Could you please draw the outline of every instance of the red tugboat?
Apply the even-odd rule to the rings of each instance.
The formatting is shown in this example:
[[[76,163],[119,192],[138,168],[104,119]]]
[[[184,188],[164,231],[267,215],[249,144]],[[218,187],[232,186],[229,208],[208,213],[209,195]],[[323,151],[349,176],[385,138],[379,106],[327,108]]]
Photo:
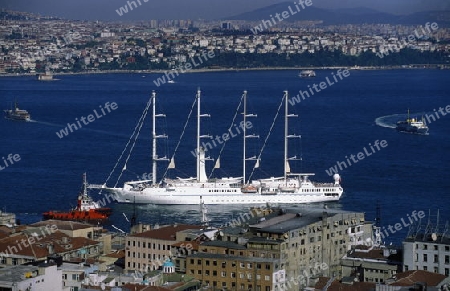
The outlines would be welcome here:
[[[51,219],[71,221],[79,221],[93,223],[102,223],[107,221],[113,209],[105,207],[100,207],[98,203],[94,201],[87,193],[87,189],[86,172],[83,175],[83,184],[82,189],[78,197],[77,203],[77,207],[67,212],[54,211],[50,211],[43,213],[43,220]]]

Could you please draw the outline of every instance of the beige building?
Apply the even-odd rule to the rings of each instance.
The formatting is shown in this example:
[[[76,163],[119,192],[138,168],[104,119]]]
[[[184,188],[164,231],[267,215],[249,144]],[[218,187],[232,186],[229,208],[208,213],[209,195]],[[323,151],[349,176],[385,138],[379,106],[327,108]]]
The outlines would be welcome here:
[[[171,250],[173,244],[179,242],[177,239],[177,232],[183,231],[189,229],[201,229],[203,226],[178,224],[145,231],[141,233],[136,233],[131,235],[126,238],[125,251],[125,270],[136,270],[144,272],[156,270],[172,255]]]
[[[400,250],[392,249],[386,247],[372,246],[366,246],[362,245],[354,248],[345,255],[341,260],[342,270],[342,276],[354,278],[361,282],[386,283],[388,279],[393,277],[402,271],[402,256]]]
[[[202,286],[208,286],[210,290],[249,290],[264,291],[279,290],[284,283],[285,277],[284,270],[280,269],[279,259],[249,257],[228,255],[220,253],[197,253],[188,257],[186,274],[194,277],[202,282]]]
[[[367,239],[372,237],[372,224],[365,224],[364,213],[358,213],[328,209],[296,209],[297,213],[283,211],[276,216],[250,226],[250,232],[259,237],[264,238],[268,241],[273,240],[282,240],[280,247],[280,256],[281,268],[286,270],[286,278],[288,290],[295,290],[290,288],[297,279],[306,277],[311,278],[320,275],[341,277],[340,259],[350,250],[352,245],[362,244]]]
[[[186,274],[193,276],[202,281],[202,285],[214,288],[226,288],[230,290],[298,290],[315,282],[310,280],[323,276],[342,277],[340,259],[354,246],[360,244],[372,237],[372,225],[365,222],[364,214],[330,209],[302,209],[301,213],[295,210],[281,210],[261,218],[253,218],[258,222],[242,227],[230,227],[217,232],[215,236],[218,240],[203,242],[198,247],[198,252],[187,256]]]

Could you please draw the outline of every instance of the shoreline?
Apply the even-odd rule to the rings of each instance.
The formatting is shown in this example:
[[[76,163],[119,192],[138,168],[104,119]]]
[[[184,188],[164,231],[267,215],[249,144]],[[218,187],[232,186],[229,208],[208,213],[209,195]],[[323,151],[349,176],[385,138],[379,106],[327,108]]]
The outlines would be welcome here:
[[[384,70],[407,69],[450,69],[450,66],[443,64],[410,64],[412,65],[389,66],[333,66],[311,67],[270,67],[248,68],[210,68],[194,69],[188,70],[180,74],[191,73],[219,72],[240,71],[258,71],[281,70],[336,70],[340,69],[355,70]],[[164,74],[167,72],[171,72],[171,70],[105,70],[103,71],[94,71],[72,72],[64,72],[52,73],[53,76],[64,75],[77,75],[100,74]],[[12,77],[35,76],[41,74],[36,72],[34,73],[0,73],[0,77]]]

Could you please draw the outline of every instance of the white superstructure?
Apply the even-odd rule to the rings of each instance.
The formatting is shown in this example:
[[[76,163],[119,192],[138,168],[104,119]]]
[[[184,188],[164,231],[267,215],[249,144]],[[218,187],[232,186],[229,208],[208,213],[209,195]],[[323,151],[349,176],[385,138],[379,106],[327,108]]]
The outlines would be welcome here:
[[[205,157],[205,151],[200,145],[200,139],[209,137],[201,134],[201,118],[209,115],[201,114],[200,105],[200,89],[196,94],[197,110],[197,148],[196,161],[197,177],[182,179],[183,178],[172,179],[164,178],[161,182],[157,181],[156,163],[167,158],[159,158],[156,151],[156,139],[164,136],[156,135],[155,118],[163,115],[155,114],[155,107],[156,93],[152,92],[153,120],[153,159],[152,180],[126,182],[122,188],[103,188],[114,194],[116,201],[124,203],[137,203],[179,205],[198,205],[200,200],[205,204],[238,204],[289,203],[296,204],[339,200],[343,192],[338,173],[334,177],[334,183],[313,183],[307,178],[315,174],[294,174],[290,172],[288,161],[296,158],[287,156],[289,138],[298,137],[287,133],[287,119],[295,115],[288,114],[288,94],[286,90],[284,97],[285,107],[285,163],[284,176],[279,178],[270,178],[253,181],[246,181],[245,170],[246,161],[256,160],[256,164],[259,164],[259,157],[245,158],[245,139],[257,136],[246,134],[244,126],[243,131],[244,142],[243,165],[243,177],[217,178],[209,179],[206,174],[205,163],[209,158]],[[244,110],[243,114],[244,120],[255,115],[247,114],[245,103],[246,94],[244,90]],[[174,161],[172,157],[168,167],[174,167]]]

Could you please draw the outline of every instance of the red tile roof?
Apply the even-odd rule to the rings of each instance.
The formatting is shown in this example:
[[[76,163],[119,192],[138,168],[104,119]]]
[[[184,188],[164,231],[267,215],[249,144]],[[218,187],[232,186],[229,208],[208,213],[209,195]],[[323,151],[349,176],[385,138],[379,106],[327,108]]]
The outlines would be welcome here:
[[[76,230],[90,228],[94,227],[95,226],[85,223],[71,221],[51,220],[47,220],[43,221],[37,222],[33,224],[30,224],[30,227],[36,227],[49,226],[56,225],[58,229],[65,230]]]
[[[175,241],[177,232],[189,229],[201,229],[204,227],[197,225],[192,225],[178,224],[176,225],[168,226],[150,230],[140,233],[131,235],[128,237],[137,237],[150,238],[162,240],[171,240]]]
[[[327,291],[369,291],[374,290],[376,285],[375,283],[363,282],[355,282],[351,285],[342,283],[340,283],[336,278],[327,289]],[[326,285],[330,278],[324,277],[320,277],[319,280],[314,287],[317,290],[322,290]]]
[[[396,286],[411,286],[415,283],[421,282],[425,282],[429,286],[436,286],[440,283],[447,278],[445,275],[434,273],[428,271],[418,270],[412,270],[396,274],[397,280],[393,283],[389,285]]]
[[[53,245],[53,253],[64,253],[80,249],[87,246],[98,245],[99,242],[80,237],[70,237],[60,231],[45,236],[41,233],[36,237],[22,233],[23,234],[13,235],[0,240],[0,252],[11,254],[11,253],[19,255],[33,257],[39,259],[45,259],[49,254],[49,245]]]

